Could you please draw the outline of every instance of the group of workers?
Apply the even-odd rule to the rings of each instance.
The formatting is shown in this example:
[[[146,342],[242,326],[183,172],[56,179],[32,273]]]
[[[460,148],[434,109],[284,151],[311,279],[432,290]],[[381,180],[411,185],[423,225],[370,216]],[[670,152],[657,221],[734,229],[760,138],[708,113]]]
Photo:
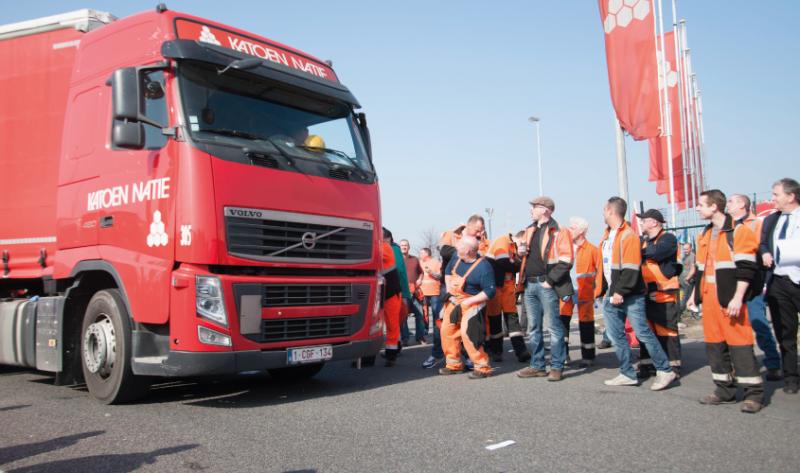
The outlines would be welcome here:
[[[608,386],[635,386],[653,376],[652,391],[664,390],[680,376],[681,352],[678,323],[681,315],[680,280],[683,255],[675,235],[665,231],[665,218],[655,208],[637,215],[643,234],[639,235],[626,220],[627,204],[620,196],[608,199],[603,208],[606,229],[598,247],[587,241],[588,220],[574,216],[564,228],[553,217],[556,202],[543,195],[530,201],[531,223],[526,229],[487,241],[483,217],[473,214],[466,223],[442,235],[438,246],[441,259],[433,258],[431,248],[421,248],[418,258],[410,255],[406,239],[395,245],[390,231],[384,229],[383,264],[386,335],[385,366],[393,366],[409,331],[400,314],[415,313],[417,341],[427,343],[428,319],[433,323],[432,353],[422,366],[430,369],[444,362],[438,373],[448,375],[469,371],[471,380],[492,376],[491,362],[503,361],[503,337],[508,334],[516,359],[529,365],[516,373],[519,378],[545,377],[552,382],[562,381],[568,361],[569,328],[574,311],[578,313],[581,359],[575,366],[593,367],[595,354],[594,301],[601,299],[606,331],[619,362],[619,375],[604,382]],[[772,192],[777,212],[763,221],[751,214],[749,198],[739,194],[727,199],[719,189],[701,192],[696,210],[708,224],[697,236],[695,261],[687,307],[695,312],[702,303],[704,337],[715,390],[699,402],[710,405],[736,402],[737,388],[743,388],[742,412],[754,413],[763,409],[763,382],[753,348],[755,319],[769,331],[763,301],[764,286],[782,358],[766,363],[768,380],[785,380],[784,391],[792,395],[798,392],[797,336],[800,302],[800,183],[785,177],[774,184]],[[635,366],[625,323],[631,328],[640,347],[638,371]],[[549,372],[542,322],[549,321]],[[517,311],[518,297],[527,315],[527,325]],[[523,324],[530,335],[530,344],[525,344]],[[759,327],[759,346],[766,335]]]

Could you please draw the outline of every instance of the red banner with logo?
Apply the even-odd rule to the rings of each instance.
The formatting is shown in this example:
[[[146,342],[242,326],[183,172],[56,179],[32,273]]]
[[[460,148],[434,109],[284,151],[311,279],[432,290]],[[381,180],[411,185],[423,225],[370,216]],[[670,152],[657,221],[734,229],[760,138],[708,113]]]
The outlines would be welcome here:
[[[656,190],[658,194],[666,195],[668,202],[672,202],[669,184],[669,157],[668,138],[671,145],[673,179],[676,205],[682,209],[686,206],[686,186],[684,182],[685,174],[681,138],[681,115],[679,94],[680,90],[676,62],[674,35],[673,31],[664,34],[665,60],[663,73],[659,71],[658,91],[666,87],[669,100],[669,115],[671,127],[671,137],[662,136],[649,139],[650,172],[649,180],[657,183]]]
[[[652,0],[599,0],[600,13],[604,32],[609,81],[612,103],[621,126],[636,140],[641,140],[660,136],[660,114],[657,82],[658,76],[655,35],[654,8]]]
[[[253,56],[320,78],[339,83],[338,79],[333,70],[325,63],[292,50],[282,45],[238,34],[221,28],[185,19],[177,19],[175,23],[177,38],[193,40],[238,51]]]

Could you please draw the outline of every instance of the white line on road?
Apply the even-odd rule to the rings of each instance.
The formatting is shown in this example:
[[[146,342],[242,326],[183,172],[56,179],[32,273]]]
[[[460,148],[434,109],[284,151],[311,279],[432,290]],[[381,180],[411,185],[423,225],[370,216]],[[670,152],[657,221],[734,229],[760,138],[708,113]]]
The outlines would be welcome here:
[[[486,446],[485,448],[490,451],[509,446],[515,444],[515,441],[511,440],[507,440],[502,442]]]

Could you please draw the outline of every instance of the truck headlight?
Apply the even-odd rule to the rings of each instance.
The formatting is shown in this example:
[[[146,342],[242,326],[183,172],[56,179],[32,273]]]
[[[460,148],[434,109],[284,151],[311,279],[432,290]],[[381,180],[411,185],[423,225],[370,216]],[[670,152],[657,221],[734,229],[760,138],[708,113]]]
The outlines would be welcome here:
[[[221,283],[219,278],[211,276],[196,276],[196,308],[197,312],[200,316],[227,328],[228,321],[222,293]]]
[[[211,345],[231,347],[231,340],[230,336],[221,333],[202,326],[198,326],[198,338],[200,342],[206,344]]]
[[[372,321],[370,325],[369,335],[371,336],[383,333],[383,318],[381,315],[381,310],[384,294],[385,278],[379,274],[378,276],[376,288],[375,297],[372,314]]]

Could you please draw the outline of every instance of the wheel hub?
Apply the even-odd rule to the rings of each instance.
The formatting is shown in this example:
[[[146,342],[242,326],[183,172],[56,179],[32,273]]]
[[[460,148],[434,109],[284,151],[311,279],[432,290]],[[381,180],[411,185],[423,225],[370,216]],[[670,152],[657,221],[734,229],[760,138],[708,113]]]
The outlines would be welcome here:
[[[110,374],[115,362],[116,352],[116,340],[113,325],[110,319],[103,314],[96,322],[87,327],[84,337],[83,350],[83,354],[86,367],[91,373],[106,376]]]

